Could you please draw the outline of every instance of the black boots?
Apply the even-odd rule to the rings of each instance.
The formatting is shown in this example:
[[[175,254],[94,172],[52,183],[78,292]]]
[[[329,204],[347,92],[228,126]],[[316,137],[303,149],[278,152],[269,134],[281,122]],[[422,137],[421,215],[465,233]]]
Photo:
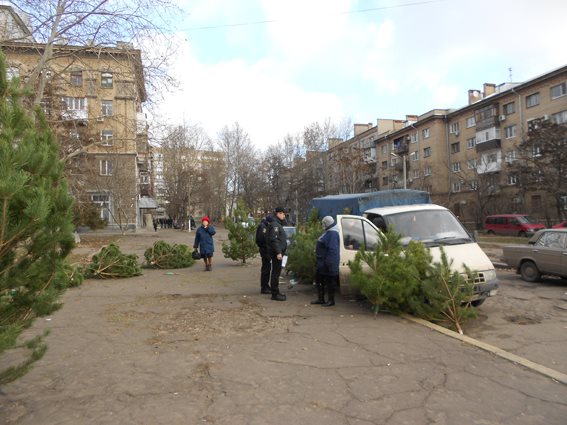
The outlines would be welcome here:
[[[321,306],[326,307],[334,306],[335,304],[335,287],[334,282],[331,282],[326,285],[328,288],[327,287],[328,295],[328,301]]]
[[[317,284],[318,296],[317,300],[314,300],[309,303],[315,305],[321,304],[325,304],[324,293],[324,286],[321,284]]]
[[[273,293],[271,297],[271,300],[280,301],[286,301],[287,298],[286,295],[279,293]]]

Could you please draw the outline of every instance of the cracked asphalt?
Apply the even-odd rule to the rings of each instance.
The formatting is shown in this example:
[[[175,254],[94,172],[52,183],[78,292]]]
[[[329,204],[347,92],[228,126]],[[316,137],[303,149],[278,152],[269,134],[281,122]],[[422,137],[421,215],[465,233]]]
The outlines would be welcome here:
[[[309,304],[314,292],[310,285],[299,285],[288,291],[288,302],[275,302],[259,292],[259,260],[243,266],[222,258],[220,243],[227,235],[222,229],[217,233],[213,272],[204,272],[201,262],[191,268],[172,271],[144,270],[144,276],[113,281],[88,280],[65,294],[63,308],[50,317],[38,319],[25,335],[29,337],[49,329],[47,353],[26,376],[0,388],[0,423],[26,425],[101,424],[254,424],[364,425],[371,424],[457,424],[564,425],[567,417],[567,386],[524,367],[400,317],[380,313],[376,318],[365,304],[340,297],[335,308],[323,308]],[[173,230],[159,230],[157,234],[147,232],[125,237],[118,243],[124,252],[141,254],[156,240],[191,244],[193,235]]]

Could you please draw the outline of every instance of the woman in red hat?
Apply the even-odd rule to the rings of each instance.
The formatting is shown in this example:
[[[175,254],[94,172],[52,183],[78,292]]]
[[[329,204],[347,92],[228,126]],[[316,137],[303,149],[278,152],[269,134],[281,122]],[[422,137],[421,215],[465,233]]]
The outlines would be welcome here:
[[[201,219],[202,224],[197,230],[193,247],[196,252],[198,247],[201,257],[204,261],[205,265],[205,271],[212,271],[212,259],[214,251],[214,245],[213,236],[216,232],[215,228],[210,224],[210,219],[206,216]]]

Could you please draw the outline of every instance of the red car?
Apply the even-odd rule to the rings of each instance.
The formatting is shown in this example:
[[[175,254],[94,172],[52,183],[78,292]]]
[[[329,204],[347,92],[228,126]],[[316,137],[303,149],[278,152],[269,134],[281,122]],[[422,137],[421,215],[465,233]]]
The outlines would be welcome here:
[[[562,221],[564,222],[561,222],[552,226],[552,228],[567,228],[567,221]]]

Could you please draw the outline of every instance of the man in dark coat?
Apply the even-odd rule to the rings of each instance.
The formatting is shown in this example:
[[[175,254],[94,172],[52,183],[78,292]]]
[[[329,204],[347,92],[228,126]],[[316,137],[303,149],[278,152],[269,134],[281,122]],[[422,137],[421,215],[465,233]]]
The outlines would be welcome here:
[[[265,217],[261,221],[256,231],[256,243],[258,247],[262,262],[260,280],[262,294],[271,294],[271,289],[269,284],[272,265],[271,264],[271,257],[268,251],[267,242],[268,233],[270,224],[273,220],[272,216],[266,213]]]
[[[312,301],[311,304],[320,304],[326,307],[335,305],[335,289],[338,281],[340,258],[340,238],[338,230],[331,216],[327,216],[322,219],[322,224],[325,231],[318,239],[316,245],[316,262],[317,282],[318,296],[317,300]],[[328,294],[328,301],[325,303],[325,289]]]
[[[282,266],[282,261],[287,249],[287,236],[283,227],[286,223],[284,208],[278,207],[275,210],[275,217],[269,226],[267,247],[271,259],[272,267],[270,281],[271,295],[272,293],[271,299],[278,301],[286,301],[286,295],[279,293],[279,282]]]

